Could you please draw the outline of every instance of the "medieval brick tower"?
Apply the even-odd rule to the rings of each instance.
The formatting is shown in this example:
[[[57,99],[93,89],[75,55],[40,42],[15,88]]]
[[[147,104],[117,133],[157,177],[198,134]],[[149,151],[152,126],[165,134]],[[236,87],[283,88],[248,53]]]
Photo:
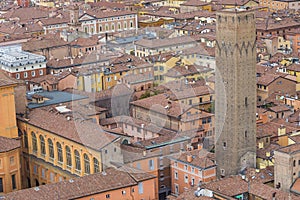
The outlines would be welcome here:
[[[216,106],[216,136],[215,140],[216,148],[217,176],[221,177],[238,174],[239,172],[247,167],[255,167],[256,159],[256,66],[256,32],[254,12],[250,10],[233,8],[220,11],[217,14],[216,39],[217,37],[216,54]]]
[[[79,6],[77,4],[73,4],[75,5],[71,6],[69,11],[70,13],[70,19],[69,26],[71,30],[75,30],[78,31],[80,27],[81,23],[79,21]]]

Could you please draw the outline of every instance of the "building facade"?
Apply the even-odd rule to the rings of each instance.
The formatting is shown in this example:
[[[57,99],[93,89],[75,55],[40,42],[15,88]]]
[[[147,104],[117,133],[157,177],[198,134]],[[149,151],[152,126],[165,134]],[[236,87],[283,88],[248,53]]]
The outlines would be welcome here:
[[[256,61],[256,51],[255,46],[256,42],[255,25],[255,19],[254,12],[250,10],[233,8],[220,11],[217,14],[217,23],[216,32],[217,36],[216,59],[216,117],[216,139],[215,137],[216,149],[217,173],[218,177],[222,177],[237,174],[247,167],[255,167],[256,153],[256,120],[255,116],[256,110],[256,71],[255,67]]]
[[[144,199],[155,200],[155,186],[154,182],[155,176],[146,173],[140,170],[136,170],[129,168],[110,168],[105,171],[106,172],[94,174],[79,178],[53,184],[31,188],[17,192],[10,193],[4,196],[5,199],[42,199],[46,200],[61,199],[78,199],[82,200],[103,199],[112,199],[125,200]],[[98,184],[100,183],[106,183],[104,184]]]
[[[0,55],[1,53],[0,63],[1,69],[8,73],[11,77],[18,79],[27,80],[36,77],[42,76],[46,74],[46,59],[44,56],[38,55],[23,51],[21,46],[19,45],[10,45],[12,46],[8,46],[2,47],[0,49]]]
[[[122,141],[119,135],[112,135],[100,129],[97,123],[92,122],[92,120],[83,120],[80,122],[78,116],[76,117],[70,113],[70,107],[60,106],[52,108],[35,108],[26,116],[18,118],[18,126],[23,137],[22,142],[23,160],[22,164],[23,172],[23,188],[31,187],[68,180],[75,177],[79,177],[103,171],[107,167],[111,165],[109,161],[117,161],[122,163],[123,158],[121,154],[120,145]],[[80,111],[74,106],[71,108],[76,112]],[[68,112],[63,112],[69,110]]]
[[[299,152],[300,146],[299,144],[293,144],[279,149],[274,152],[275,163],[274,168],[275,177],[274,186],[281,189],[285,191],[289,191],[291,187],[295,180],[299,177],[300,171],[300,156]]]
[[[189,151],[180,155],[176,157],[173,156],[171,160],[171,164],[170,168],[171,172],[172,188],[172,193],[176,195],[180,194],[189,189],[194,187],[196,188],[203,183],[207,183],[216,179],[216,166],[214,162],[210,159],[211,153],[209,153],[203,149],[197,149],[195,150]]]
[[[21,189],[21,179],[20,150],[20,140],[18,140],[18,132],[16,120],[15,95],[15,90],[13,89],[17,86],[17,82],[8,77],[4,72],[0,70],[0,108],[1,112],[0,123],[0,196],[4,193],[6,193]]]

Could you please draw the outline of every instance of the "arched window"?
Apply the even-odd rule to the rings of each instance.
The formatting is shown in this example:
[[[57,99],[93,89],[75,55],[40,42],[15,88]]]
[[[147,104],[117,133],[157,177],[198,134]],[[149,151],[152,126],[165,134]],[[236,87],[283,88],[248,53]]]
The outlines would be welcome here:
[[[121,30],[121,24],[122,23],[118,22],[118,30]]]
[[[134,27],[133,26],[133,22],[131,20],[130,22],[130,28]]]
[[[40,141],[40,145],[41,153],[42,156],[45,156],[46,152],[45,145],[45,141],[43,136],[41,134],[39,137]]]
[[[108,24],[105,24],[105,31],[108,31],[109,29],[109,28]]]
[[[84,29],[86,34],[87,32],[88,34],[88,27],[86,27]]]
[[[125,20],[123,25],[124,29],[127,29],[127,22]]]
[[[76,150],[74,151],[75,157],[75,169],[80,171],[81,169],[80,155],[78,151]]]
[[[54,152],[53,143],[51,139],[48,139],[48,145],[49,155],[50,159],[52,159],[53,161],[54,157]]]
[[[99,32],[102,32],[102,26],[100,24],[99,28]]]
[[[95,158],[93,158],[94,166],[94,173],[98,173],[100,171],[99,168],[99,161]]]
[[[62,163],[63,162],[62,147],[60,143],[58,142],[56,143],[57,149],[57,156],[58,162]]]
[[[24,147],[27,148],[28,148],[28,136],[26,131],[24,131]]]
[[[84,154],[84,164],[85,172],[86,174],[90,174],[90,160],[87,154]]]
[[[115,24],[113,22],[111,25],[111,30],[114,31],[115,29]]]
[[[70,149],[67,145],[65,149],[66,149],[66,155],[67,165],[70,169],[72,166],[71,150]]]
[[[31,133],[32,139],[32,148],[34,153],[37,153],[37,140],[36,136],[34,132]]]

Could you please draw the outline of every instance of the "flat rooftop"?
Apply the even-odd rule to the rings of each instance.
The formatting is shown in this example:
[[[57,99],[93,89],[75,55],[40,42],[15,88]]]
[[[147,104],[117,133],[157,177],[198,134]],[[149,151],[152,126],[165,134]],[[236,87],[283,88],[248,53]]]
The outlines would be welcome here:
[[[29,102],[28,104],[28,108],[32,109],[33,108],[37,108],[51,105],[68,102],[80,100],[88,98],[89,97],[85,96],[69,93],[68,92],[56,91],[47,92],[49,91],[43,91],[45,92],[40,92],[32,94],[27,94],[27,96],[28,100],[32,100],[32,95],[37,94],[44,97],[44,102],[42,103],[37,103]]]

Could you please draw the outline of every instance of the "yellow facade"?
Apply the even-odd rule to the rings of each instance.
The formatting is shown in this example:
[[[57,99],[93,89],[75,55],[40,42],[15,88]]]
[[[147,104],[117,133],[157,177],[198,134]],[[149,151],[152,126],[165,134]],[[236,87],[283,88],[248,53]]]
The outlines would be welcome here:
[[[15,106],[14,87],[17,85],[6,85],[8,86],[4,86],[0,87],[0,109],[1,113],[0,122],[0,136],[11,138],[16,138],[18,137],[18,133],[16,123],[16,113]]]
[[[208,73],[196,73],[191,75],[185,76],[180,76],[179,78],[177,77],[169,77],[165,76],[164,79],[164,83],[166,83],[172,81],[187,79],[192,80],[199,80],[205,77],[209,77],[212,75],[210,75],[212,72]],[[183,65],[182,67],[184,67]]]
[[[185,0],[168,0],[167,2],[167,6],[174,7],[178,7],[179,9],[180,5],[181,4],[185,2],[187,1]]]
[[[247,3],[242,6],[247,7],[254,7],[259,5],[259,3],[255,1],[248,1]],[[236,6],[234,5],[228,5],[224,4],[224,7],[227,8],[233,8]]]
[[[289,40],[284,39],[284,37],[280,36],[278,36],[278,45],[277,49],[291,49],[291,41]]]
[[[72,141],[66,138],[64,138],[50,132],[26,123],[26,121],[18,121],[18,125],[24,136],[23,139],[23,151],[26,156],[24,156],[24,163],[22,163],[26,170],[30,172],[30,176],[28,177],[26,171],[23,175],[24,179],[23,183],[25,187],[56,182],[78,176],[82,176],[102,171],[101,160],[101,153],[81,144]]]
[[[202,6],[202,10],[206,10],[211,12],[212,10],[212,6],[213,5],[210,4]]]
[[[266,160],[261,158],[257,158],[256,161],[257,165],[256,163],[258,169],[264,169],[269,166],[274,166],[274,159],[270,160]]]
[[[211,109],[212,103],[214,99],[214,94],[204,94],[206,95],[196,96],[195,96],[178,100],[176,100],[177,102],[182,103],[188,105],[197,105],[197,108],[201,110],[209,111]]]
[[[19,148],[6,152],[0,153],[0,179],[2,179],[3,194],[4,193],[6,193],[21,189],[21,177],[20,168],[21,170],[20,161],[20,148]],[[2,192],[0,190],[0,197]],[[13,182],[12,178],[13,179],[15,180]]]
[[[287,69],[287,71],[290,75],[295,76],[296,76],[296,83],[297,81],[296,86],[296,91],[300,91],[300,72],[292,70]]]
[[[2,193],[6,193],[21,189],[21,176],[20,169],[21,171],[20,162],[20,149],[19,145],[15,146],[11,146],[13,147],[9,150],[5,150],[2,152],[0,152],[0,197]],[[16,116],[14,88],[16,85],[15,83],[6,84],[0,85],[0,109],[1,113],[0,120],[0,137],[4,137],[2,142],[6,142],[5,138],[13,140],[18,138],[18,130],[16,124]],[[3,75],[2,79],[6,82],[5,78],[6,78],[4,74],[0,74],[0,76]],[[13,141],[17,143],[19,141]]]
[[[164,79],[164,74],[169,70],[176,65],[176,61],[177,62],[181,59],[178,57],[173,57],[169,59],[166,62],[162,61],[158,61],[154,63],[154,76],[155,82],[156,84],[160,84],[165,82]]]
[[[127,74],[124,72],[115,72],[117,73],[112,73],[104,74],[102,81],[103,79],[103,89],[106,90],[111,88],[117,84],[118,80],[119,80],[125,75]]]
[[[102,91],[104,87],[103,86],[103,76],[104,76],[103,72],[97,72],[89,75],[90,77],[89,82],[86,82],[83,74],[79,74],[77,78],[77,84],[78,90],[83,91],[85,91],[85,86],[88,84],[90,87],[92,92],[97,92]]]
[[[38,6],[42,7],[46,7],[53,8],[55,7],[55,3],[53,2],[40,2],[39,1]]]

